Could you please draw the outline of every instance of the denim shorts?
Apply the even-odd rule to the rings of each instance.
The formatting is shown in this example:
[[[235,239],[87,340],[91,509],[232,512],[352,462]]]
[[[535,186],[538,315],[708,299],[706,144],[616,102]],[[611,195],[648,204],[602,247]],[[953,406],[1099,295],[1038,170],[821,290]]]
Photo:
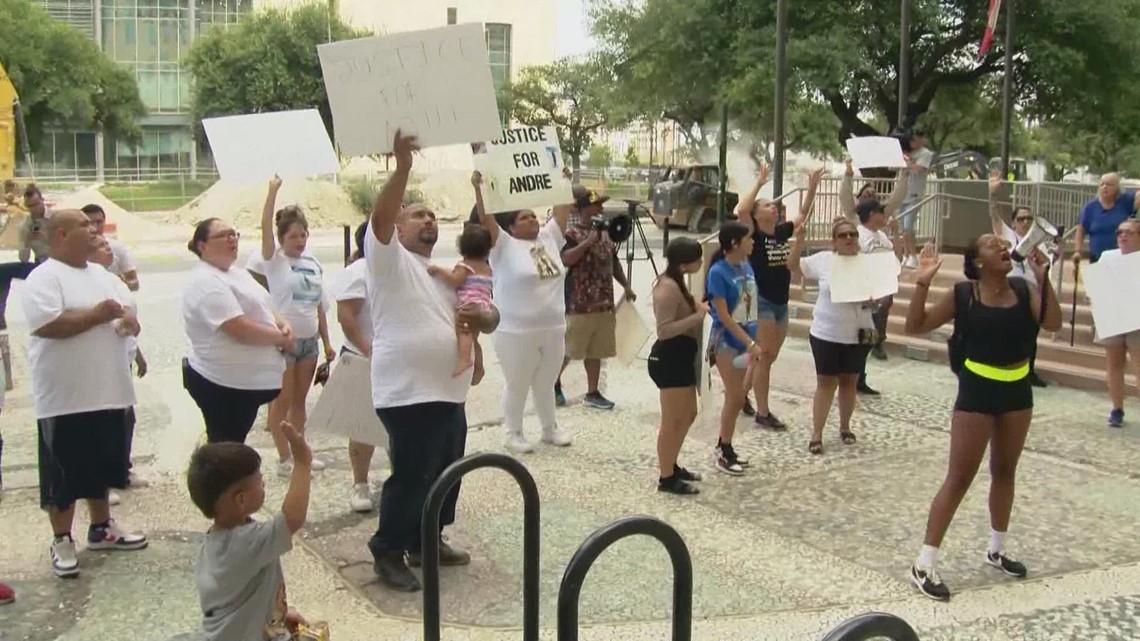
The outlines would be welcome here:
[[[757,305],[758,319],[767,320],[780,324],[786,323],[788,317],[788,304],[781,304],[773,303],[758,295]]]
[[[285,359],[287,363],[294,363],[314,358],[318,356],[318,337],[305,338],[307,339],[297,339],[295,342],[295,347],[294,351],[284,353]]]
[[[917,228],[918,218],[921,208],[916,202],[904,202],[900,208],[900,212],[897,218],[901,232],[914,232]]]
[[[747,348],[739,348],[728,339],[728,330],[721,328],[714,328],[711,333],[705,357],[710,364],[715,364],[717,355],[721,353],[725,353],[734,357],[747,353]],[[757,332],[757,325],[754,323],[750,323],[743,327],[751,338],[754,340]]]

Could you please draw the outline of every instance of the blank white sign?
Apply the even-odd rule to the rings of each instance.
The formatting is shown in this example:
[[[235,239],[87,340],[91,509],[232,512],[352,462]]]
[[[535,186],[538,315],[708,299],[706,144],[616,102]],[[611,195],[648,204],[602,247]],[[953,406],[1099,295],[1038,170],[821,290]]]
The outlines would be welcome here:
[[[837,303],[864,302],[878,299],[897,294],[899,289],[898,277],[901,269],[896,255],[889,250],[848,256],[834,255],[831,264],[830,282],[831,301]]]
[[[859,137],[846,140],[846,145],[854,166],[859,169],[870,168],[901,168],[906,166],[899,140],[892,137]]]
[[[1082,267],[1081,272],[1083,284],[1092,304],[1092,312],[1098,337],[1103,338],[1116,336],[1140,329],[1140,255],[1140,251],[1128,255],[1118,254],[1104,254],[1099,262]]]
[[[276,174],[286,179],[336,173],[339,169],[339,162],[319,113],[315,110],[309,110],[266,113],[203,119],[203,125],[222,181],[244,184],[266,182]]]
[[[417,136],[421,147],[488,141],[499,134],[501,126],[487,52],[483,24],[475,23],[318,45],[324,81],[333,115],[336,140],[343,154],[351,156],[391,152],[396,130]]]

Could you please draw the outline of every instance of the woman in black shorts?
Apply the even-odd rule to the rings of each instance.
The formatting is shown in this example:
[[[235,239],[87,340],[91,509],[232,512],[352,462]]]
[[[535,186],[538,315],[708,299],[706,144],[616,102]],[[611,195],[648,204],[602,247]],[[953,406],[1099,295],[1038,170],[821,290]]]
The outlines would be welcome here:
[[[685,275],[697,273],[701,269],[702,247],[695,239],[680,237],[671,241],[664,252],[668,267],[654,285],[653,300],[657,337],[648,360],[649,375],[660,390],[661,417],[657,445],[660,473],[658,491],[686,495],[699,493],[691,482],[701,480],[701,476],[678,465],[677,460],[683,442],[697,415],[697,382],[700,368],[699,359],[704,320],[708,313],[707,305],[694,299],[684,281]]]
[[[838,394],[840,438],[844,444],[854,444],[857,438],[849,426],[856,402],[857,384],[873,341],[873,303],[833,302],[830,284],[835,256],[854,256],[860,252],[859,233],[854,223],[846,219],[839,219],[832,226],[832,250],[817,253],[801,259],[803,247],[803,227],[797,230],[789,261],[790,270],[801,274],[804,278],[819,281],[819,293],[814,307],[809,339],[815,363],[817,383],[813,404],[813,431],[808,450],[813,455],[823,454],[822,432],[834,400]]]
[[[951,423],[951,445],[947,475],[930,508],[923,547],[911,570],[911,579],[923,594],[937,600],[949,600],[950,592],[937,574],[938,549],[960,503],[971,485],[986,450],[989,445],[991,482],[989,498],[991,537],[984,561],[1010,576],[1022,578],[1028,574],[1025,565],[1004,554],[1004,543],[1014,498],[1015,473],[1032,417],[1033,398],[1028,369],[1039,325],[1049,331],[1060,331],[1062,321],[1059,302],[1045,271],[1045,262],[1034,256],[1031,266],[1042,289],[1031,288],[1024,279],[1008,277],[1013,267],[1009,244],[999,237],[988,233],[971,244],[963,256],[966,279],[928,310],[926,304],[928,290],[942,262],[929,244],[924,248],[916,276],[916,288],[910,302],[905,331],[912,335],[926,334],[954,319],[956,340],[952,340],[952,361],[957,353],[960,359],[958,392]]]

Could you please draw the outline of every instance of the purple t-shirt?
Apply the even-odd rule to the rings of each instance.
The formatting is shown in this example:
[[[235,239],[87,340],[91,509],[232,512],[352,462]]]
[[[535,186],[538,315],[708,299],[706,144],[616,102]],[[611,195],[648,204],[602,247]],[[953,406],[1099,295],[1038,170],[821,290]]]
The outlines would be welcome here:
[[[1105,250],[1117,249],[1116,230],[1122,222],[1135,214],[1135,199],[1136,193],[1132,191],[1122,191],[1111,208],[1105,208],[1098,198],[1087,203],[1083,208],[1080,215],[1079,222],[1089,240],[1089,247],[1090,259],[1095,262]]]

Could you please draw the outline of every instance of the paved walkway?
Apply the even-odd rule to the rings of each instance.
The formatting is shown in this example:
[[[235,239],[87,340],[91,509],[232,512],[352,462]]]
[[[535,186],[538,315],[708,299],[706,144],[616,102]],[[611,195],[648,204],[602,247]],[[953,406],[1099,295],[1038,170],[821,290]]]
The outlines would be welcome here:
[[[710,466],[715,427],[702,419],[684,449],[683,462],[707,475],[698,497],[682,498],[655,493],[654,442],[657,398],[641,361],[606,366],[604,391],[619,404],[614,412],[599,412],[574,401],[585,390],[580,368],[572,367],[565,384],[572,403],[558,414],[576,440],[569,450],[542,449],[524,458],[542,494],[541,590],[543,638],[553,639],[557,589],[566,563],[587,534],[618,517],[642,513],[666,520],[683,535],[694,559],[694,639],[814,640],[849,616],[876,609],[899,614],[919,629],[922,639],[1131,639],[1139,636],[1140,586],[1140,485],[1133,465],[1140,455],[1140,431],[1104,428],[1105,396],[1057,388],[1038,392],[1036,417],[1022,465],[1010,549],[1031,568],[1030,580],[1012,581],[980,562],[988,536],[985,471],[963,505],[945,543],[942,576],[956,593],[950,605],[918,597],[905,578],[924,529],[926,508],[944,473],[954,379],[945,367],[899,359],[871,365],[872,382],[885,397],[862,401],[853,422],[860,443],[843,447],[833,424],[827,431],[824,457],[812,457],[806,452],[814,378],[806,343],[790,340],[776,368],[773,408],[792,428],[782,435],[759,432],[741,420],[737,447],[755,462],[748,476],[729,479]],[[152,537],[147,551],[113,556],[81,553],[83,576],[74,582],[52,577],[46,553],[50,532],[37,504],[34,431],[22,354],[26,333],[17,302],[9,308],[17,387],[0,422],[6,441],[0,525],[0,578],[11,580],[20,594],[16,604],[0,607],[0,640],[163,640],[194,629],[198,617],[192,567],[207,523],[186,497],[182,470],[201,428],[199,415],[180,385],[177,363],[185,348],[178,313],[184,270],[149,271],[142,264],[142,344],[154,372],[140,383],[135,461],[155,485],[128,493],[115,515]],[[364,543],[375,526],[375,515],[349,514],[346,503],[350,479],[347,453],[340,441],[318,436],[313,443],[330,468],[315,475],[309,522],[284,562],[291,603],[313,620],[331,620],[335,640],[412,640],[420,637],[420,598],[386,591],[375,582]],[[488,469],[466,477],[453,542],[472,551],[473,565],[443,572],[444,639],[521,639],[521,498],[507,475]],[[623,541],[601,557],[586,581],[581,601],[582,639],[668,639],[671,574],[665,552],[649,539]],[[492,359],[487,380],[470,395],[469,416],[473,426],[496,421],[501,373]],[[473,427],[467,451],[502,451],[501,427]],[[268,507],[279,506],[286,482],[267,473]],[[251,441],[269,461],[274,454],[267,434],[257,429]],[[648,300],[649,264],[637,263],[637,290]],[[376,482],[386,476],[384,456],[376,456]],[[537,422],[530,416],[526,430],[537,438]]]

